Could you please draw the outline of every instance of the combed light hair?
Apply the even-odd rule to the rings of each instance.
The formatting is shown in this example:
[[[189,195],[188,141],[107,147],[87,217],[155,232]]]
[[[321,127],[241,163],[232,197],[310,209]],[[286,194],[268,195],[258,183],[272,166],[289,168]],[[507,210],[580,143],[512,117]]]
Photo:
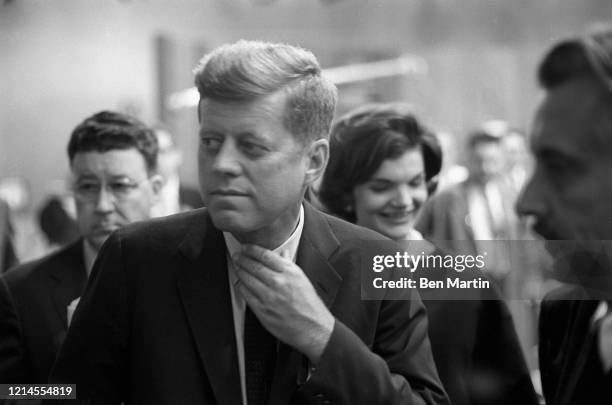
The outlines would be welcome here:
[[[251,102],[282,90],[287,95],[283,123],[287,130],[303,142],[328,137],[337,100],[337,88],[323,76],[317,59],[310,51],[294,46],[283,44],[241,40],[235,43],[221,46],[203,57],[194,71],[196,85],[200,95],[200,102],[205,99],[221,102]]]

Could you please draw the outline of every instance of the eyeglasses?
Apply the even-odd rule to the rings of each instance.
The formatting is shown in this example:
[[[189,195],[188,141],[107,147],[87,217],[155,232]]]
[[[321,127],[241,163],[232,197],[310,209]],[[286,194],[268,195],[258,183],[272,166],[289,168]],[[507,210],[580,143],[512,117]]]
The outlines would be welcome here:
[[[149,178],[146,178],[138,182],[132,180],[128,178],[114,180],[108,183],[103,188],[114,197],[116,201],[122,201],[128,199],[137,188]],[[73,187],[73,191],[76,198],[81,200],[90,202],[98,199],[104,184],[97,181],[89,180],[81,180],[74,183]]]

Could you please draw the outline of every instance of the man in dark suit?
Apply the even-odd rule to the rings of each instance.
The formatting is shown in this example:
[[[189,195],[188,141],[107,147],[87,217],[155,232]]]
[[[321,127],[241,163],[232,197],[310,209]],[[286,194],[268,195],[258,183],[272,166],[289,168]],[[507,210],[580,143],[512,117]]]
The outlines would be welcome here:
[[[242,41],[218,48],[203,58],[195,74],[200,97],[198,112],[200,124],[199,171],[202,194],[207,208],[156,220],[115,232],[101,251],[90,282],[52,374],[52,381],[76,383],[79,398],[101,403],[165,404],[169,403],[242,405],[299,403],[384,404],[448,403],[432,361],[424,308],[416,292],[408,289],[399,301],[361,300],[358,239],[380,240],[380,235],[322,214],[303,201],[305,189],[323,173],[328,157],[328,135],[337,98],[335,87],[323,77],[316,58],[308,51],[287,45]]]
[[[35,261],[21,265],[7,272],[1,281],[8,288],[0,288],[0,314],[0,341],[0,383],[43,383],[47,381],[51,368],[67,330],[71,315],[85,286],[94,259],[101,246],[111,232],[128,223],[147,218],[161,186],[161,180],[156,173],[157,142],[154,133],[142,123],[124,114],[105,111],[89,117],[74,129],[68,145],[68,153],[73,180],[77,212],[77,220],[82,237],[59,251]]]
[[[608,28],[559,42],[547,53],[539,67],[539,80],[547,93],[537,113],[533,129],[531,145],[537,161],[536,168],[517,205],[518,213],[535,217],[534,229],[548,241],[549,250],[557,256],[556,269],[559,275],[573,282],[549,293],[542,302],[540,317],[539,356],[544,395],[548,404],[612,404],[612,315],[610,306],[612,291],[609,242],[612,238],[612,143],[612,28]]]

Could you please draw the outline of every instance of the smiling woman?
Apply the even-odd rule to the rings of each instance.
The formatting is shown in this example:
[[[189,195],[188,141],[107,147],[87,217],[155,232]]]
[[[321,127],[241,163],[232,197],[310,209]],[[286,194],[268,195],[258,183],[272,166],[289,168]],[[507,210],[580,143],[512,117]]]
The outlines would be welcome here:
[[[436,189],[436,179],[441,167],[442,155],[439,143],[436,137],[418,122],[407,106],[400,103],[367,106],[350,113],[338,121],[332,130],[330,160],[320,188],[320,199],[333,214],[355,223],[375,230],[394,240],[410,239],[418,235],[413,226],[415,218],[428,195]]]
[[[383,234],[394,240],[408,240],[423,239],[413,227],[414,221],[424,203],[436,187],[436,177],[440,170],[442,156],[437,138],[421,125],[404,104],[367,106],[351,113],[339,120],[332,130],[330,160],[321,185],[320,199],[333,214]],[[536,404],[536,398],[508,309],[495,290],[488,288],[490,282],[484,276],[468,283],[458,279],[455,273],[445,281],[421,278],[417,287],[428,312],[428,332],[437,369],[453,405],[481,404],[485,405]],[[448,289],[466,291],[449,299]]]

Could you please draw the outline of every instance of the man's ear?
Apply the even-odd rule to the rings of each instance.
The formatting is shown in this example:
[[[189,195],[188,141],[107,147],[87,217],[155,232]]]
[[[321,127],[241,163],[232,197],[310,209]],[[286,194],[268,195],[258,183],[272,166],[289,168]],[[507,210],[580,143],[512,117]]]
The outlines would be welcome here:
[[[318,139],[311,143],[307,152],[307,165],[308,165],[305,176],[305,185],[311,185],[322,176],[327,164],[329,157],[329,143],[327,139]]]

